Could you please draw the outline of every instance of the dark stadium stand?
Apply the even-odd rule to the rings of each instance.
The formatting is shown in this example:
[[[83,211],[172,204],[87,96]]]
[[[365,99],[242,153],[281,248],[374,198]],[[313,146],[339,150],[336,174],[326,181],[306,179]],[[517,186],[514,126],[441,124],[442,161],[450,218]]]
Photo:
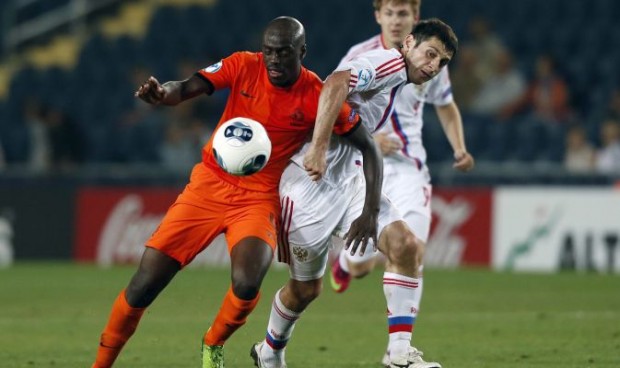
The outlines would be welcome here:
[[[76,68],[68,71],[58,68],[41,70],[25,67],[13,75],[8,96],[1,106],[0,134],[8,164],[24,162],[28,138],[21,108],[26,100],[33,97],[66,111],[78,123],[87,143],[86,162],[157,162],[157,153],[151,149],[161,143],[165,124],[142,127],[131,133],[144,137],[145,152],[115,147],[123,131],[118,123],[122,116],[134,108],[132,93],[135,88],[131,79],[132,67],[145,66],[161,81],[182,78],[178,73],[180,62],[190,60],[203,67],[236,50],[259,48],[261,30],[267,21],[281,14],[297,16],[307,27],[309,53],[305,63],[322,77],[327,76],[350,45],[374,35],[379,30],[372,16],[370,0],[353,6],[349,0],[333,0],[321,2],[277,0],[265,2],[239,0],[234,2],[218,1],[212,6],[161,6],[153,14],[144,39],[122,36],[110,40],[95,32],[83,45]],[[464,44],[468,39],[468,21],[475,16],[481,16],[490,21],[496,33],[514,55],[520,68],[528,78],[533,74],[534,62],[539,54],[549,53],[556,58],[560,71],[569,83],[571,105],[576,113],[574,119],[584,124],[591,140],[597,143],[598,129],[611,91],[619,86],[620,50],[616,47],[620,42],[620,3],[610,0],[525,0],[519,1],[443,0],[423,2],[422,16],[436,16],[451,24]],[[533,119],[527,114],[521,114],[501,123],[463,111],[468,145],[473,154],[481,161],[560,164],[563,158],[565,121],[556,126]],[[427,113],[424,137],[431,165],[451,161],[451,152],[433,111]],[[34,2],[32,8],[23,7],[17,16],[22,22],[56,6],[66,4],[68,0]]]

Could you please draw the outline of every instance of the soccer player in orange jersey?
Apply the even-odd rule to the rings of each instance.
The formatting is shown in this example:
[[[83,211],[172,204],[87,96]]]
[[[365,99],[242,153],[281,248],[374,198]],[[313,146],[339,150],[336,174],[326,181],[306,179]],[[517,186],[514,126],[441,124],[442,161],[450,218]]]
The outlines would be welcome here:
[[[175,105],[185,100],[223,88],[230,88],[230,94],[219,124],[234,117],[247,117],[263,123],[272,142],[272,152],[267,167],[252,176],[236,177],[225,173],[217,164],[212,154],[212,140],[203,147],[203,161],[194,167],[189,184],[168,211],[159,227],[148,241],[138,269],[125,289],[121,291],[114,302],[109,320],[102,333],[94,367],[111,367],[126,342],[134,332],[144,311],[173,278],[178,271],[188,264],[220,233],[225,233],[231,260],[232,283],[224,299],[218,314],[203,338],[203,367],[223,367],[223,344],[242,325],[257,303],[261,284],[271,262],[276,242],[276,225],[280,211],[278,184],[282,173],[293,153],[297,151],[313,129],[322,83],[319,77],[301,65],[306,52],[304,27],[295,18],[281,17],[273,20],[264,30],[261,53],[238,52],[200,71],[184,81],[171,81],[161,84],[151,76],[134,94],[149,104]],[[339,113],[334,132],[346,136],[359,147],[368,147],[377,152],[370,134],[359,122],[359,116],[345,104]],[[353,240],[366,239],[377,224],[371,223],[359,228]],[[377,154],[377,162],[381,166],[381,158]]]

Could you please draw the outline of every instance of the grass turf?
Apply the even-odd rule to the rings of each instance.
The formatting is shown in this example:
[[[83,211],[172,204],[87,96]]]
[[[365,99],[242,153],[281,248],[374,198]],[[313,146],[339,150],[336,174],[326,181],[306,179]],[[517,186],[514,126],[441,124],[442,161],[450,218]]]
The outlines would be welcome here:
[[[620,276],[592,274],[563,274],[547,275],[496,273],[484,270],[428,270],[425,274],[423,304],[414,335],[415,345],[425,352],[425,358],[439,361],[446,367],[468,368],[579,367],[620,367]],[[121,288],[125,286],[134,271],[133,267],[100,268],[93,266],[58,263],[20,264],[0,272],[0,367],[89,367],[93,360],[100,332],[107,319],[111,303]],[[377,367],[386,345],[385,303],[382,290],[381,272],[376,271],[365,279],[355,282],[344,295],[336,295],[325,285],[324,293],[301,318],[287,350],[287,361],[290,368],[321,367]],[[229,269],[187,269],[179,274],[145,314],[137,331],[117,361],[116,367],[200,367],[200,339],[215,315],[229,283]],[[262,299],[246,325],[229,340],[225,349],[227,368],[254,366],[248,355],[250,345],[264,336],[272,294],[287,280],[288,272],[272,268],[264,283]]]

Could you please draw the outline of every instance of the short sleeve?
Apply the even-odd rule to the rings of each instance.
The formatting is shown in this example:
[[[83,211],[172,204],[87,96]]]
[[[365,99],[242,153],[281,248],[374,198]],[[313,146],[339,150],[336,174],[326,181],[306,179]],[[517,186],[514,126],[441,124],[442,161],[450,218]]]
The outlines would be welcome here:
[[[224,88],[228,88],[233,84],[236,77],[238,76],[243,64],[243,53],[237,52],[209,66],[198,71],[198,75],[212,84],[215,90]]]
[[[349,90],[349,94],[389,89],[395,86],[406,82],[406,73],[403,72],[406,66],[403,58],[399,51],[394,49],[386,50],[381,49],[365,52],[351,59],[340,64],[336,71],[343,71],[348,70],[350,73]]]
[[[376,74],[375,68],[369,60],[365,58],[355,58],[355,59],[344,61],[338,66],[335,72],[349,70],[351,75],[349,85],[349,93],[355,92],[359,92],[368,90],[374,80],[375,80]]]

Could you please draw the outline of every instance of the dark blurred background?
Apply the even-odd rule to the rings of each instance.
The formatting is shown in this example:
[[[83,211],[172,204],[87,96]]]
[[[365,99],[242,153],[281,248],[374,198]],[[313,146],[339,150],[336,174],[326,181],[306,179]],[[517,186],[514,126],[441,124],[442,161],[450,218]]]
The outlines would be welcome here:
[[[305,65],[325,78],[352,45],[379,33],[370,1],[333,0],[327,1],[254,0],[218,1],[12,0],[0,2],[0,180],[23,180],[55,177],[106,182],[131,178],[145,182],[184,182],[191,166],[200,159],[200,147],[209,136],[223,107],[225,92],[170,108],[151,108],[133,98],[134,89],[151,74],[160,80],[183,79],[236,50],[259,50],[261,31],[267,22],[278,15],[293,15],[306,25],[309,51]],[[616,67],[620,62],[620,3],[612,0],[494,0],[423,0],[422,17],[440,17],[452,26],[460,39],[461,49],[450,67],[455,99],[462,110],[468,147],[479,162],[476,171],[466,175],[451,170],[451,152],[432,108],[425,115],[424,139],[435,185],[564,184],[613,184],[620,175],[620,74]]]

